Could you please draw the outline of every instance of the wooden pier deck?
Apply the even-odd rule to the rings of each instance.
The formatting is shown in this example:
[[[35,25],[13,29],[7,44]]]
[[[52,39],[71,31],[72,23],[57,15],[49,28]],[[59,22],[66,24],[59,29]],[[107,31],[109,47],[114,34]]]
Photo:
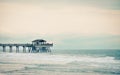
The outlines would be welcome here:
[[[32,44],[0,44],[0,45],[3,49],[3,52],[6,52],[6,47],[9,47],[9,52],[13,52],[13,47],[16,47],[16,52],[19,52],[19,47],[23,47],[23,52],[26,52],[26,48],[28,47],[28,52],[31,52]]]

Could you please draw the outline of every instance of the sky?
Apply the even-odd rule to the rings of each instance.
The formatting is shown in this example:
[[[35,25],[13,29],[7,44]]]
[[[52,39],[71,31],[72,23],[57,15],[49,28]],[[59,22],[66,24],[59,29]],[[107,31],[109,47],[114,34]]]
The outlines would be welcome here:
[[[32,40],[41,38],[54,43],[54,48],[57,49],[120,49],[120,0],[0,0],[0,42],[3,43],[18,43],[22,43],[31,42]]]

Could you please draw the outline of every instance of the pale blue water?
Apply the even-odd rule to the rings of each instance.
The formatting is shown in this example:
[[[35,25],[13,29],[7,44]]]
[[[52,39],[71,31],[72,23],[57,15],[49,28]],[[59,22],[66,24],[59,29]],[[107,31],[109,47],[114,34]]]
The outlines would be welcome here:
[[[111,49],[105,49],[107,50],[99,49],[95,50],[94,48],[94,50],[86,49],[83,49],[79,50],[53,50],[52,53],[55,54],[63,54],[74,55],[87,56],[85,55],[89,56],[102,57],[109,56],[110,57],[114,57],[116,59],[120,60],[120,50],[118,49],[115,50]]]
[[[52,53],[2,53],[1,51],[0,56],[0,75],[62,75],[89,75],[120,75],[120,50],[52,50]]]

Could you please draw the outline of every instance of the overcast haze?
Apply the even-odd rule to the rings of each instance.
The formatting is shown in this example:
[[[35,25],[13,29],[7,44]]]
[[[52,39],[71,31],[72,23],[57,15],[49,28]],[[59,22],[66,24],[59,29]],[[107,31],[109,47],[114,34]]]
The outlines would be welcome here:
[[[56,43],[55,44],[54,48],[65,49],[116,49],[120,49],[120,1],[118,0],[0,0],[0,40],[2,43],[13,42],[19,42],[23,43],[30,42],[35,39],[38,38],[43,38],[54,43]]]

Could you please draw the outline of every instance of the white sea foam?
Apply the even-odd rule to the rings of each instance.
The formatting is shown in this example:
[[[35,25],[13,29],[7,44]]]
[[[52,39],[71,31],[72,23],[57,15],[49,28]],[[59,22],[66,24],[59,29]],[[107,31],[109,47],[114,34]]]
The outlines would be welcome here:
[[[56,55],[46,54],[32,53],[1,53],[0,56],[0,61],[2,62],[17,63],[32,64],[65,64],[73,62],[86,62],[101,63],[119,63],[119,61],[115,60],[114,57],[107,57],[109,56],[105,57],[98,57],[84,56],[77,56],[63,55]]]
[[[115,73],[117,74],[119,73],[120,65],[119,67],[120,62],[119,60],[115,60],[115,58],[113,57],[99,57],[87,56],[83,56],[73,55],[75,56],[67,55],[56,55],[52,54],[38,53],[0,53],[0,75],[21,75],[25,73],[27,75],[62,75],[60,74],[67,75],[87,75],[91,73],[91,75],[103,75],[104,72],[111,73],[112,70],[113,74]],[[98,72],[95,71],[97,70]],[[105,70],[107,71],[104,71]]]

